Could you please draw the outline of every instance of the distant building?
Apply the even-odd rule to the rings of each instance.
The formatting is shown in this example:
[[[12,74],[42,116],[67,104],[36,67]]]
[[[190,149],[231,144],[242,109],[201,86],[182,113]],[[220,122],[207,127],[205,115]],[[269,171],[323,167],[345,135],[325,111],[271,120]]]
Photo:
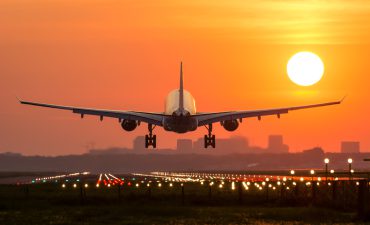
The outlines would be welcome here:
[[[359,153],[360,151],[360,142],[352,141],[344,141],[342,142],[341,143],[341,153]]]
[[[267,151],[273,153],[288,153],[289,151],[289,146],[283,143],[283,136],[281,135],[270,135],[268,138],[268,146]]]
[[[191,139],[178,139],[177,142],[177,150],[180,152],[191,152],[193,149],[193,143]]]
[[[325,154],[324,150],[320,147],[316,147],[311,149],[305,150],[303,150],[302,154],[309,157],[322,159],[323,158]]]
[[[249,147],[248,139],[242,136],[233,136],[229,138],[216,138],[216,148],[210,148],[212,147],[204,148],[204,139],[200,138],[194,142],[193,147],[194,151],[198,153],[217,154],[241,153],[250,153],[251,151]]]
[[[231,152],[243,152],[245,153],[247,149],[249,144],[247,139],[245,137],[241,136],[231,136],[231,137],[226,139],[222,139],[216,140],[216,144],[218,148],[223,149],[226,151],[228,151],[224,153]]]
[[[144,151],[145,149],[145,137],[143,136],[137,136],[133,141],[133,150],[136,151]]]

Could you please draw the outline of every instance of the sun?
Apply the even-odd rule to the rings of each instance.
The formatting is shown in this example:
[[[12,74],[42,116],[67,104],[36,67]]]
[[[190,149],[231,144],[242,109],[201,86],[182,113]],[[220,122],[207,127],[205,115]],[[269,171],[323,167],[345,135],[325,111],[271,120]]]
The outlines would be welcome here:
[[[311,52],[303,51],[305,52],[299,52],[292,56],[289,60],[287,64],[287,73],[291,81],[298,85],[303,86],[310,86],[320,81],[324,73],[324,65],[322,61],[319,56]]]

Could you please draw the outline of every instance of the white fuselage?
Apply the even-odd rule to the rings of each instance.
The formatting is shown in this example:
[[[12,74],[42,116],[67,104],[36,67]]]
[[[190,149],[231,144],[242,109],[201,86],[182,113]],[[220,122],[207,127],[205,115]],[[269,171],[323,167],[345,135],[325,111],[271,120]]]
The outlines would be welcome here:
[[[165,114],[168,115],[173,115],[180,107],[179,89],[175,89],[168,94],[166,99],[165,102]],[[194,115],[196,114],[196,110],[195,101],[193,97],[188,91],[184,90],[184,110],[186,110],[190,115]]]
[[[195,101],[192,95],[187,91],[183,89],[183,108],[180,107],[180,93],[179,89],[175,89],[169,93],[165,101],[165,114],[171,116],[164,119],[163,124],[164,129],[168,131],[172,131],[178,133],[184,133],[196,130],[198,126],[198,122],[196,118],[191,115],[196,115],[196,110]]]

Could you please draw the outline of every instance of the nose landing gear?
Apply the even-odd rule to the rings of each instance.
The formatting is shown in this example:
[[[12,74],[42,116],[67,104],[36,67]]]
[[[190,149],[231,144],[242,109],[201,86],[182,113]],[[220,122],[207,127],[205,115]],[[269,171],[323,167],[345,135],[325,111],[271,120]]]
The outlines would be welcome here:
[[[153,135],[152,132],[154,129],[156,127],[151,124],[148,124],[149,135],[145,135],[145,148],[149,148],[147,147],[152,146],[154,148],[156,148],[156,135]]]
[[[212,124],[209,124],[207,128],[207,126],[205,126],[208,131],[208,135],[204,135],[204,147],[207,148],[208,146],[212,146],[214,149],[216,145],[215,140],[215,135],[212,135]]]

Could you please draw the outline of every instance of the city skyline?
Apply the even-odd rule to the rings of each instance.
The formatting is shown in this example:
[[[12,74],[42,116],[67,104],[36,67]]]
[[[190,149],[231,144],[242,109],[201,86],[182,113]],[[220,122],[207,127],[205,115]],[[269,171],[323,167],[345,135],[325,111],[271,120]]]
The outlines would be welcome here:
[[[194,140],[181,138],[177,140],[177,144],[175,148],[169,148],[147,149],[143,146],[144,140],[144,136],[137,136],[133,141],[133,145],[131,148],[123,147],[97,148],[92,147],[88,149],[88,153],[97,154],[111,154],[134,153],[168,153],[172,154],[176,153],[187,154],[199,154],[222,155],[237,153],[243,153],[247,154],[251,153],[256,154],[262,154],[271,153],[275,154],[298,153],[310,152],[312,150],[320,149],[325,153],[369,153],[370,151],[361,150],[360,146],[360,142],[352,141],[340,141],[341,151],[333,151],[329,149],[324,149],[319,146],[313,146],[303,149],[291,151],[288,143],[285,142],[283,135],[272,134],[274,135],[268,135],[266,147],[252,145],[247,137],[234,135],[227,138],[221,138],[217,149],[205,149],[203,146],[203,139],[201,138]]]

